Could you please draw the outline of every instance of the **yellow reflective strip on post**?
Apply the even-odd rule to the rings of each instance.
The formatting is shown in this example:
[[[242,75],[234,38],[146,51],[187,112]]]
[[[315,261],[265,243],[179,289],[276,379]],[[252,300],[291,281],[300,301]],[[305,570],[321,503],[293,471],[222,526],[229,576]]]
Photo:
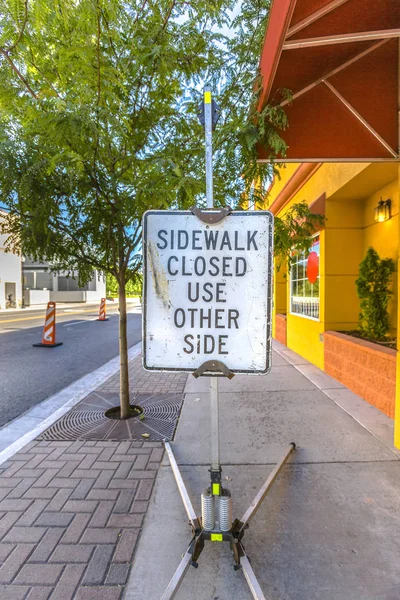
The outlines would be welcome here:
[[[223,534],[211,534],[211,541],[214,542],[222,542],[223,540]]]
[[[212,99],[211,98],[211,93],[210,91],[206,91],[204,94],[204,100],[205,104],[211,104]]]
[[[216,483],[213,483],[212,486],[212,494],[215,495],[220,495],[220,484]]]

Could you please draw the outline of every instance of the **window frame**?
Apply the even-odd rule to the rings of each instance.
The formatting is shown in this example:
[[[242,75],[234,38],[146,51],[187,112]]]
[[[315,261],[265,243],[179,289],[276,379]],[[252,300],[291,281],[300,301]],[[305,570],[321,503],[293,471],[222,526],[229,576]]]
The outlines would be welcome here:
[[[293,311],[293,306],[292,301],[293,297],[292,292],[292,285],[293,281],[292,276],[293,264],[290,268],[289,277],[289,314],[295,316],[310,320],[314,322],[321,322],[321,316],[320,312],[321,302],[320,272],[318,274],[319,289],[318,294],[318,317],[315,317],[296,312]],[[319,259],[321,254],[320,250],[321,246],[321,241],[320,232],[315,233],[312,237],[313,240],[319,236],[319,251],[318,255]],[[303,258],[307,264],[308,256],[312,251],[313,251],[311,247],[307,256],[307,258]],[[294,280],[299,282],[299,279]],[[296,265],[297,263],[301,261],[297,261]]]

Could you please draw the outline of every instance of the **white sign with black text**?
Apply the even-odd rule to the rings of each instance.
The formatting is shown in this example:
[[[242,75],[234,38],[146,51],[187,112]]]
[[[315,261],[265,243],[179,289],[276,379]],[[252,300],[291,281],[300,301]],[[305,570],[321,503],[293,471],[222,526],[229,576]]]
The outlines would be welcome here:
[[[164,371],[194,371],[207,361],[220,360],[234,373],[266,373],[270,367],[271,342],[273,238],[273,215],[266,211],[234,211],[218,224],[210,225],[206,224],[189,211],[149,211],[144,214],[143,233],[144,275],[143,362],[145,369]]]

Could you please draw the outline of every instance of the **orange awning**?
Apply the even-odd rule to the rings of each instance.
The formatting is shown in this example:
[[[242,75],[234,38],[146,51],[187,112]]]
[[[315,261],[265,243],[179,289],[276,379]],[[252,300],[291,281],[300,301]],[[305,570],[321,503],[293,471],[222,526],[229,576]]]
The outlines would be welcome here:
[[[399,121],[400,97],[400,0],[273,0],[270,17],[260,63],[263,80],[263,93],[259,105],[282,103],[288,116],[289,128],[280,134],[288,145],[286,162],[399,161],[400,138]],[[283,87],[292,91],[293,100],[290,104],[283,100],[280,91]],[[259,148],[259,160],[268,160],[269,153],[265,148]]]

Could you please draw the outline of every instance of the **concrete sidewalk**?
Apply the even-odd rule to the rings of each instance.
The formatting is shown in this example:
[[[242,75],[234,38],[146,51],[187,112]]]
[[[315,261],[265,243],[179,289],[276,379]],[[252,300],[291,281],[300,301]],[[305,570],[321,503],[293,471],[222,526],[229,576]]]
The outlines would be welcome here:
[[[400,554],[400,472],[399,453],[392,447],[392,422],[341,385],[277,344],[271,373],[267,376],[237,376],[231,381],[221,381],[221,458],[224,484],[232,491],[235,517],[240,518],[289,442],[295,441],[298,447],[244,536],[244,544],[267,600],[400,600],[400,571],[398,567]],[[159,471],[125,595],[124,600],[159,600],[190,541],[190,530],[168,461],[166,456]],[[209,485],[210,435],[208,380],[188,378],[186,396],[173,448],[195,507],[200,512],[200,494]],[[229,546],[224,544],[206,544],[197,569],[190,568],[176,598],[180,600],[251,600],[251,594],[241,572],[234,572]]]

